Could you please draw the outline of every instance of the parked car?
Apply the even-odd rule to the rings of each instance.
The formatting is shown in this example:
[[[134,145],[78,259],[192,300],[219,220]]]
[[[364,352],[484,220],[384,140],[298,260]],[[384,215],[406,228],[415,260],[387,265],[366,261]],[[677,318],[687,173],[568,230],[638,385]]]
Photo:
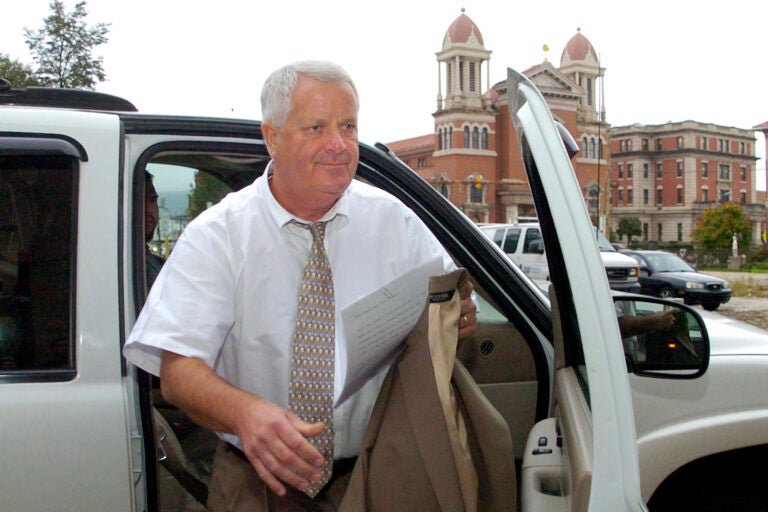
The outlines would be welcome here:
[[[697,272],[694,268],[677,255],[665,251],[655,250],[625,250],[623,253],[637,260],[640,270],[639,280],[643,293],[666,298],[682,298],[686,304],[693,305],[699,304],[708,311],[714,311],[722,304],[728,302],[732,296],[727,281],[717,277]]]
[[[157,382],[122,359],[122,346],[146,297],[143,199],[146,168],[152,171],[161,200],[179,192],[199,194],[209,179],[236,191],[264,172],[268,157],[258,121],[139,114],[129,101],[93,92],[39,89],[17,90],[0,86],[0,257],[2,262],[0,404],[1,411],[0,490],[3,511],[57,510],[132,511],[181,510],[190,495],[204,502],[206,475],[195,432],[181,431],[157,392]],[[462,343],[458,356],[510,427],[515,445],[520,501],[509,510],[641,511],[649,501],[653,512],[680,509],[676,495],[714,496],[728,500],[766,499],[754,461],[764,461],[768,444],[767,357],[755,348],[766,338],[755,335],[754,347],[710,357],[708,331],[696,309],[655,298],[632,298],[638,311],[674,306],[688,319],[687,337],[695,342],[697,356],[693,361],[637,359],[624,351],[605,271],[570,160],[575,141],[554,121],[541,95],[527,78],[510,70],[507,90],[511,119],[520,139],[550,271],[547,296],[459,210],[382,145],[361,144],[357,178],[393,194],[419,215],[456,261],[469,272],[480,306],[477,332]],[[716,386],[730,377],[726,394]]]
[[[534,220],[527,218],[524,222],[514,223],[485,223],[479,224],[481,230],[485,233],[533,280],[549,280],[549,269],[539,224]],[[638,265],[633,259],[618,252],[601,232],[596,229],[594,231],[601,257],[611,289],[630,292],[640,291],[640,286],[638,279]]]

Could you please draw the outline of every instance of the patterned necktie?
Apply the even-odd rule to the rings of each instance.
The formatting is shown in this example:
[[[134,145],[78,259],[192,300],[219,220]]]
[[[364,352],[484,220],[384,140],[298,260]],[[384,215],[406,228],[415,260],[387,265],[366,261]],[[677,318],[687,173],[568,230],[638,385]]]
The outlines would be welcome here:
[[[319,483],[311,483],[305,494],[314,497],[331,477],[334,452],[333,409],[335,335],[335,308],[332,272],[324,247],[325,222],[320,222],[311,225],[295,223],[313,233],[313,241],[300,285],[296,325],[294,336],[288,410],[307,422],[324,422],[324,432],[309,441],[325,456],[325,462],[321,468],[322,478]]]

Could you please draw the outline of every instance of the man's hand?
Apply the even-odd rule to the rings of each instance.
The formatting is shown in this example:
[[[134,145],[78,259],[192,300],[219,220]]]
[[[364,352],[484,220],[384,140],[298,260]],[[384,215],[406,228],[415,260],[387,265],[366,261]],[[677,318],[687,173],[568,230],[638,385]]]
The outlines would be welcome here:
[[[323,423],[306,423],[293,414],[274,404],[233,386],[219,376],[203,360],[182,356],[169,352],[164,352],[161,367],[161,382],[163,395],[167,400],[181,409],[200,425],[213,430],[235,434],[240,438],[246,455],[261,479],[280,497],[286,493],[284,483],[304,491],[311,481],[318,481],[320,477],[319,467],[324,463],[322,455],[307,439],[319,435],[324,429]]]
[[[461,299],[461,309],[459,319],[459,326],[458,338],[463,339],[473,335],[477,328],[477,309],[476,305],[472,299],[471,294],[473,290],[473,285],[469,282]]]
[[[324,424],[320,422],[311,424],[303,421],[293,414],[270,402],[255,397],[248,408],[240,416],[236,433],[240,437],[244,451],[261,479],[277,494],[281,496],[285,494],[284,482],[304,492],[309,486],[311,481],[318,482],[322,475],[318,469],[324,462],[323,456],[307,439],[321,434],[324,429]]]

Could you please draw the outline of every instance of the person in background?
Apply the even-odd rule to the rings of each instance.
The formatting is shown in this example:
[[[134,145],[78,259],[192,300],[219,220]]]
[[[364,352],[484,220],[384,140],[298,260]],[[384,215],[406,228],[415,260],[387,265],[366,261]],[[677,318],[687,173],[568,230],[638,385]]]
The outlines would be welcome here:
[[[379,288],[417,266],[438,258],[447,272],[456,268],[449,255],[420,219],[396,198],[354,178],[358,163],[358,95],[352,79],[342,68],[330,62],[304,61],[282,67],[269,76],[262,91],[263,134],[271,160],[264,174],[243,190],[230,195],[188,225],[158,277],[123,351],[128,360],[161,378],[163,395],[202,425],[217,431],[222,440],[217,450],[209,496],[209,510],[245,510],[316,511],[336,510],[343,497],[386,367],[347,400],[332,407],[332,422],[317,421],[289,410],[289,390],[292,386],[292,350],[302,275],[318,231],[325,232],[320,244],[327,254],[335,303],[334,401],[341,391],[338,361],[345,359],[342,327],[338,313],[343,306]],[[471,335],[476,329],[476,308],[469,288],[460,303],[459,338]],[[324,433],[332,433],[332,461],[324,458],[318,442]]]
[[[158,196],[153,182],[154,176],[146,170],[144,173],[145,179],[144,194],[145,192],[144,207],[144,229],[146,248],[145,261],[147,290],[151,289],[165,261],[161,256],[153,252],[149,244],[153,238],[159,222],[159,215]]]

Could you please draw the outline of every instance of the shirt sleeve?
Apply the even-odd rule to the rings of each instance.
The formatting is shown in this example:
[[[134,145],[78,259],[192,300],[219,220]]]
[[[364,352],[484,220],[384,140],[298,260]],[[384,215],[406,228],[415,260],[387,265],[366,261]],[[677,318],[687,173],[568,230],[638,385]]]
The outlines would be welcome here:
[[[213,367],[220,349],[234,321],[234,281],[227,247],[226,230],[221,227],[211,226],[201,229],[199,225],[192,224],[187,227],[178,241],[155,283],[124,347],[124,354],[127,360],[154,375],[158,375],[163,350],[204,360],[209,366]]]

